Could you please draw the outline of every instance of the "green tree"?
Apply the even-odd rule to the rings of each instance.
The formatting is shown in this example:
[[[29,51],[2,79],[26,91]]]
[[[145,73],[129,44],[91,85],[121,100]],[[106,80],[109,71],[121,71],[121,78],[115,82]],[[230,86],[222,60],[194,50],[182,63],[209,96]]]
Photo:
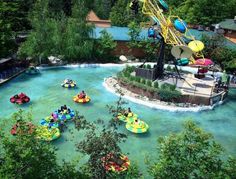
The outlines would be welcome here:
[[[233,18],[232,14],[235,13],[235,8],[234,9],[231,7],[235,7],[236,4],[235,0],[230,0],[224,3],[221,2],[223,1],[217,0],[197,0],[199,1],[191,0],[185,0],[178,8],[175,15],[178,15],[183,19],[192,24],[210,25],[214,23],[218,23],[224,19],[227,18]]]
[[[10,24],[8,24],[1,19],[0,20],[0,59],[1,57],[5,57],[7,56],[13,52],[15,48],[11,48],[15,46],[13,39],[14,33],[11,31]]]
[[[84,172],[89,174],[91,178],[99,179],[108,178],[136,178],[140,176],[137,166],[138,165],[134,165],[126,171],[118,173],[106,171],[103,165],[101,158],[106,156],[111,153],[115,155],[113,156],[119,157],[122,152],[119,146],[119,143],[124,142],[126,138],[126,135],[118,132],[117,129],[117,125],[120,123],[117,121],[117,117],[118,113],[122,111],[123,109],[121,105],[124,104],[123,100],[120,98],[117,102],[117,106],[109,106],[109,110],[112,117],[110,121],[106,125],[103,120],[99,120],[95,123],[90,123],[83,118],[77,119],[76,118],[75,125],[78,130],[85,129],[86,131],[85,137],[77,146],[79,151],[85,154],[89,155],[89,159],[87,163],[87,167],[85,168]],[[105,158],[105,164],[109,160]]]
[[[98,16],[99,17],[102,19],[108,19],[109,17],[110,12],[112,7],[112,0],[94,0],[94,10]]]
[[[68,17],[62,12],[57,14],[57,17],[49,15],[48,0],[38,0],[35,5],[34,10],[32,13],[32,22],[33,30],[30,34],[26,42],[22,44],[19,50],[19,54],[24,57],[29,56],[36,58],[46,58],[51,55],[55,56],[59,56],[68,61],[71,61],[85,59],[90,59],[92,56],[93,42],[90,38],[92,31],[92,26],[87,24],[85,20],[87,15],[88,11],[85,6],[85,1],[81,0],[75,1],[72,9],[72,13],[70,17]]]
[[[128,24],[129,30],[128,35],[130,36],[130,40],[128,44],[129,47],[132,51],[132,48],[139,48],[143,50],[145,54],[145,59],[147,59],[149,61],[155,61],[156,59],[157,52],[156,52],[159,47],[158,42],[153,39],[143,38],[140,37],[140,33],[142,29],[141,28],[137,22],[133,21]]]
[[[28,21],[28,16],[30,11],[34,4],[35,0],[21,1],[23,0],[10,0],[12,1],[6,0],[2,0],[0,3],[0,15],[1,19],[3,18],[11,26],[11,30],[16,32],[19,31],[28,30],[31,28],[30,23],[29,19]]]
[[[93,42],[90,38],[91,33],[92,34],[93,30],[93,26],[87,24],[86,22],[86,18],[88,11],[88,10],[85,5],[85,0],[77,0],[74,4],[72,10],[72,17],[68,19],[68,23],[63,37],[64,43],[64,49],[60,55],[64,55],[67,60],[84,59],[91,59],[93,54],[92,52],[93,48]]]
[[[228,171],[235,170],[235,160],[231,160],[231,163],[227,163],[226,167],[222,158],[223,152],[222,147],[213,140],[213,136],[210,134],[205,132],[194,124],[193,122],[189,121],[184,124],[184,130],[181,132],[176,134],[172,134],[167,137],[163,137],[159,138],[160,148],[158,152],[159,157],[155,164],[150,165],[149,171],[154,178],[230,178],[231,174],[226,172],[226,168]]]
[[[210,35],[212,36],[207,35],[203,35],[201,40],[205,45],[205,47],[203,52],[205,56],[212,59],[215,63],[220,65],[223,68],[227,70],[231,70],[236,69],[236,50],[232,49],[226,47],[226,40],[223,35]]]
[[[0,142],[1,149],[0,158],[0,178],[41,178],[80,178],[87,177],[81,174],[78,170],[75,169],[75,166],[69,163],[64,163],[61,165],[58,164],[56,158],[56,149],[49,144],[36,139],[36,135],[35,130],[29,134],[29,128],[28,123],[32,121],[32,116],[29,112],[25,114],[21,109],[19,112],[13,114],[11,121],[18,124],[18,129],[17,127],[18,134],[11,138],[9,132],[5,133],[1,130],[0,137],[1,135]],[[1,125],[1,129],[6,126]]]
[[[118,0],[112,8],[110,13],[110,17],[112,25],[117,26],[127,26],[130,16],[131,15],[126,12],[128,12],[127,9],[127,5],[128,1],[126,0]]]
[[[131,9],[130,11],[129,5],[130,1],[128,0],[117,0],[117,1],[113,7],[112,8],[110,13],[110,17],[112,24],[112,25],[117,26],[121,26],[123,27],[128,26],[129,23],[133,21],[135,21],[139,24],[141,22],[145,22],[149,19],[143,14],[142,13],[142,6],[140,6],[138,14],[134,14],[134,13]]]
[[[98,40],[97,43],[97,49],[96,47],[98,56],[99,59],[108,60],[111,58],[111,52],[116,48],[117,44],[113,39],[112,35],[107,32],[106,30],[103,30],[100,32],[101,36]]]
[[[141,47],[139,41],[141,40],[140,37],[140,33],[142,29],[141,28],[138,24],[137,22],[133,21],[129,23],[128,26],[129,30],[128,34],[130,37],[130,41],[128,43],[129,47],[132,48],[139,48]]]

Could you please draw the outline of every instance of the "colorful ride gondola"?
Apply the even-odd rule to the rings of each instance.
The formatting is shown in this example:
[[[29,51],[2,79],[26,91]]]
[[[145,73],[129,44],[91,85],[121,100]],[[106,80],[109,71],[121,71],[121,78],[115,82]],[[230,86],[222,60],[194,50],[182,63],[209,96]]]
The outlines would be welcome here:
[[[174,22],[174,25],[175,29],[182,33],[185,33],[187,29],[187,25],[185,21],[178,19],[177,18]]]
[[[177,65],[180,66],[184,66],[189,64],[189,59],[187,58],[183,58],[179,60],[177,60]]]

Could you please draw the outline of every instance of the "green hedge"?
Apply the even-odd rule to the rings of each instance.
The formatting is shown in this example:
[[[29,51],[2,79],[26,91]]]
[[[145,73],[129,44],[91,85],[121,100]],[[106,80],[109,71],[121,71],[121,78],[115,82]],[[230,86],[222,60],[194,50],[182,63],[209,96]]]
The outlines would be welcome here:
[[[158,95],[159,93],[160,100],[167,101],[173,101],[180,98],[181,96],[181,92],[180,92],[176,90],[170,91],[172,90],[164,89],[159,89]]]
[[[154,82],[154,88],[159,88],[159,84],[156,80],[156,82]]]
[[[146,82],[147,86],[151,87],[152,85],[152,81],[150,80],[146,80]]]
[[[176,89],[176,85],[165,83],[161,85],[161,88],[159,88],[159,83],[155,81],[152,87],[152,82],[151,80],[147,80],[143,78],[132,76],[129,74],[132,73],[134,71],[135,67],[131,67],[127,66],[125,69],[120,72],[117,73],[117,78],[123,82],[129,85],[131,85],[150,92],[154,92],[158,93],[159,97],[159,99],[163,101],[172,102],[175,100],[179,99],[181,96],[181,92],[177,91]],[[127,75],[128,73],[129,75]]]
[[[161,89],[166,90],[174,91],[176,89],[176,85],[168,84],[169,83],[165,83],[161,85]]]

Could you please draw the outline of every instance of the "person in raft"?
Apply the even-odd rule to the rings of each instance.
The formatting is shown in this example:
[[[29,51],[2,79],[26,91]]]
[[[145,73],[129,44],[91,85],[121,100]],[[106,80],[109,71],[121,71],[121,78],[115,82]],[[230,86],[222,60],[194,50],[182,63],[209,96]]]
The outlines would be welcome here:
[[[134,122],[134,124],[139,125],[140,125],[140,120],[139,119],[135,119]]]
[[[126,110],[125,109],[124,115],[127,117],[129,113],[133,114],[130,107]]]
[[[51,116],[50,120],[51,118],[55,123],[57,120],[57,116],[54,112],[53,114],[52,112]]]
[[[82,90],[82,91],[78,96],[78,98],[82,99],[80,98],[85,98],[86,97],[86,93]]]
[[[156,34],[155,31],[154,26],[151,26],[148,30],[148,37],[151,38],[156,38]]]
[[[64,80],[65,85],[66,84],[70,84],[70,78],[69,80],[68,78]]]

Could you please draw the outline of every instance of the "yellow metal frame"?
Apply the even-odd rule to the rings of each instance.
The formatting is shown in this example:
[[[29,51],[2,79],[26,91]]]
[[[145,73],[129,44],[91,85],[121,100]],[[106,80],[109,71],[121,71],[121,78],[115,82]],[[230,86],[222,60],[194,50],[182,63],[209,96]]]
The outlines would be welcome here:
[[[165,17],[164,13],[163,15],[163,10],[159,7],[158,2],[157,0],[138,0],[143,3],[142,9],[142,13],[149,16],[159,22],[160,28],[161,26],[161,30],[160,32],[163,37],[166,44],[169,44],[173,46],[182,45],[187,46],[187,44],[181,38],[182,34],[174,28],[174,26],[172,22],[173,19],[177,19],[181,21],[183,21],[177,16],[173,16]],[[197,40],[191,34],[187,27],[186,26],[186,31],[184,35],[186,37],[192,40]],[[202,57],[204,60],[204,56],[202,52],[197,52],[199,53],[195,53],[196,58],[197,57]],[[190,59],[191,63],[194,63],[195,61],[194,57],[191,57]]]

